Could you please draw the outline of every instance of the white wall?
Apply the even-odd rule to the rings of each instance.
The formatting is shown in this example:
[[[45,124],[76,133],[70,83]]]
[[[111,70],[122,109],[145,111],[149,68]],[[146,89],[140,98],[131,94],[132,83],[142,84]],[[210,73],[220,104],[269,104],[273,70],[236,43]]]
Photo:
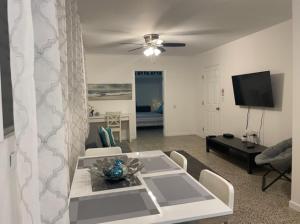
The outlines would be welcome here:
[[[9,157],[10,153],[15,149],[15,138],[13,137],[9,137],[11,138],[6,139],[2,142],[0,142],[0,181],[1,185],[0,186],[0,201],[2,202],[0,212],[0,223],[12,224],[17,223],[16,209],[16,201],[14,183],[14,169],[10,169]]]
[[[292,189],[292,195],[290,203],[290,207],[300,211],[300,162],[299,164],[300,158],[300,117],[299,119],[300,111],[300,102],[299,98],[300,94],[300,62],[299,64],[300,58],[300,0],[293,0],[293,85],[294,88],[293,95],[294,93],[293,104],[293,154]]]
[[[146,77],[142,76],[144,77],[136,77],[136,101],[137,105],[142,106],[147,105],[151,106],[152,105],[152,101],[155,100],[159,102],[163,102],[163,94],[162,89],[163,91],[162,84],[162,77],[158,76]]]
[[[205,67],[214,65],[218,65],[220,69],[221,79],[221,86],[225,91],[225,96],[223,102],[221,102],[221,132],[229,132],[239,136],[245,128],[245,122],[247,109],[235,106],[231,77],[233,75],[269,70],[271,70],[276,109],[266,110],[264,124],[262,130],[263,143],[266,145],[271,145],[292,136],[292,21],[288,21],[250,35],[199,55],[197,59],[198,69],[198,89],[202,89],[201,74],[202,76]],[[250,129],[258,132],[262,110],[258,109],[253,109],[250,114],[250,120],[249,129]],[[198,127],[197,131],[199,135],[204,136],[202,129],[204,123],[203,116],[198,116]],[[203,114],[203,106],[200,105],[201,99],[197,101],[198,107],[198,114]]]
[[[164,106],[165,132],[166,135],[183,135],[195,133],[195,123],[194,121],[196,108],[194,103],[196,95],[195,92],[196,87],[195,82],[195,72],[193,69],[194,64],[191,57],[174,57],[160,56],[155,61],[142,55],[134,55],[130,56],[122,55],[111,55],[87,54],[86,59],[87,77],[88,83],[133,83],[133,100],[129,101],[90,101],[89,104],[94,105],[99,112],[103,113],[107,111],[121,111],[125,113],[132,113],[134,121],[132,125],[131,132],[132,137],[136,138],[135,109],[135,93],[134,70],[162,70],[164,73],[164,94],[165,102]]]

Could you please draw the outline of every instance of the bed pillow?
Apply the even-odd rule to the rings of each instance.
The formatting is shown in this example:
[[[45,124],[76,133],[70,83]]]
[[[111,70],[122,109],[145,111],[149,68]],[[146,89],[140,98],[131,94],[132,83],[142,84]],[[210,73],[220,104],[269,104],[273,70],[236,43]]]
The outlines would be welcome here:
[[[163,105],[162,103],[156,111],[158,113],[163,114]]]
[[[101,140],[103,147],[111,147],[110,138],[108,133],[106,129],[102,127],[100,127],[99,130],[99,136]]]
[[[112,146],[116,146],[116,143],[112,132],[111,127],[110,129],[109,127],[105,129],[107,132],[109,136],[110,144]]]

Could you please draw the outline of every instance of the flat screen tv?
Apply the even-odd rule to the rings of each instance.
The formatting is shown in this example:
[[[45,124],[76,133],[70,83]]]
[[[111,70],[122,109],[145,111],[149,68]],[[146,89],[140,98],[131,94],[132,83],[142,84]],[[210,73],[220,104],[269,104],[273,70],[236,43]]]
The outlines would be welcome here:
[[[274,107],[272,88],[271,80],[270,71],[264,71],[260,72],[248,74],[232,76],[232,80],[234,92],[235,102],[236,105],[244,106],[265,107]]]

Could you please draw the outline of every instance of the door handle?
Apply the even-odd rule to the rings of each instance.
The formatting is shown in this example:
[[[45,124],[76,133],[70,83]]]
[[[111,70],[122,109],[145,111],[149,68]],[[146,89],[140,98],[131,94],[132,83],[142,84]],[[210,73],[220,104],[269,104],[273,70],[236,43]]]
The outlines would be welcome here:
[[[219,111],[220,109],[220,107],[217,107],[216,110]]]

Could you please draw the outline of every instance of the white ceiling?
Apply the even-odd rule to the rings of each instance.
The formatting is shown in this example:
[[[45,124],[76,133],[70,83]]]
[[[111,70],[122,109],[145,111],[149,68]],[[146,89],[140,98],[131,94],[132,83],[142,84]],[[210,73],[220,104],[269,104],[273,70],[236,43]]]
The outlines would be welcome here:
[[[291,18],[292,11],[291,0],[78,0],[79,13],[83,27],[83,35],[85,48],[89,52],[97,52],[105,54],[142,54],[142,50],[131,53],[127,51],[137,46],[133,45],[125,45],[119,44],[126,42],[143,43],[143,35],[147,33],[159,33],[165,42],[184,42],[188,45],[184,48],[168,48],[165,54],[172,55],[194,55],[221,45],[247,35],[258,31]]]

